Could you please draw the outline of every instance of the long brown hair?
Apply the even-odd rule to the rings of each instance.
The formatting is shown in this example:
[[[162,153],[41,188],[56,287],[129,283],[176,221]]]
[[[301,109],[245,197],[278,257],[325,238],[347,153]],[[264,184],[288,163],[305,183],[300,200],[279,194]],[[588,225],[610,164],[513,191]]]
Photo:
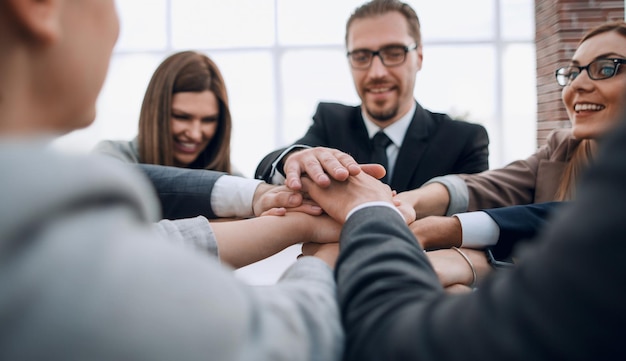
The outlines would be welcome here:
[[[575,185],[581,174],[588,166],[593,159],[596,150],[596,141],[591,139],[583,139],[573,151],[572,156],[569,161],[564,172],[555,197],[557,201],[570,200],[575,197]],[[587,40],[597,35],[609,32],[616,32],[626,38],[626,22],[622,21],[612,21],[600,25],[586,32],[578,43],[577,47]]]
[[[181,92],[197,92],[210,91],[216,96],[219,106],[218,125],[216,133],[209,143],[207,147],[188,168],[208,169],[231,173],[230,150],[230,143],[232,123],[225,83],[217,66],[208,56],[192,51],[185,51],[171,55],[162,62],[153,74],[146,91],[140,112],[138,140],[139,144],[139,157],[143,163],[173,166],[174,162],[171,131],[172,98],[174,94]]]
[[[589,164],[594,157],[596,150],[596,141],[589,139],[583,139],[573,150],[572,156],[568,162],[564,171],[556,193],[555,200],[560,201],[571,200],[575,198],[576,183],[582,173],[587,169]]]

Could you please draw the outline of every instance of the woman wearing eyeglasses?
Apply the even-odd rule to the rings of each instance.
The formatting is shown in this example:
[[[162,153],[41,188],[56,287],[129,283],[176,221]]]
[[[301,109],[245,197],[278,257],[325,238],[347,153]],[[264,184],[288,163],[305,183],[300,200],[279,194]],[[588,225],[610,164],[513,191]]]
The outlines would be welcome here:
[[[556,71],[556,80],[562,88],[562,97],[572,128],[554,130],[548,137],[545,145],[527,159],[515,161],[504,167],[470,175],[450,175],[433,179],[418,190],[400,193],[397,197],[414,205],[419,218],[431,215],[457,215],[457,217],[429,217],[413,222],[411,229],[425,248],[435,249],[456,246],[483,248],[494,244],[476,242],[487,238],[482,231],[472,234],[478,222],[475,217],[470,218],[460,212],[546,202],[572,200],[575,196],[576,182],[595,155],[596,142],[614,128],[624,109],[623,105],[626,94],[626,70],[622,64],[626,63],[626,23],[622,21],[606,23],[589,31],[580,41],[570,64]],[[442,280],[451,285],[458,281],[466,285],[472,284],[490,269],[483,251],[464,248],[461,255],[456,248],[431,254],[431,258]],[[447,267],[452,262],[460,263],[463,267]],[[467,263],[474,268],[471,273]],[[495,242],[501,243],[496,234]],[[470,212],[475,216],[479,212]]]
[[[451,175],[434,178],[418,190],[399,193],[399,198],[412,201],[419,216],[453,214],[459,212],[513,205],[572,199],[577,178],[593,156],[596,141],[614,127],[623,109],[624,98],[626,94],[626,69],[620,65],[626,61],[626,22],[618,21],[604,24],[586,33],[580,42],[573,58],[569,65],[556,71],[557,82],[563,87],[562,96],[572,127],[554,130],[548,137],[545,145],[527,159],[515,161],[504,167],[470,175]]]

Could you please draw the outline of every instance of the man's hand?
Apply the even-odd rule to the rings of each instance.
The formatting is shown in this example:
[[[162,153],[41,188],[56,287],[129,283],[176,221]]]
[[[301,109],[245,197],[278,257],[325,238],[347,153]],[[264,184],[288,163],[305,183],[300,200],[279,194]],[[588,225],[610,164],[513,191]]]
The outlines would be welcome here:
[[[254,216],[269,215],[284,215],[288,209],[291,211],[298,211],[313,215],[320,215],[323,211],[316,203],[309,199],[305,199],[301,193],[288,188],[287,186],[280,186],[261,183],[255,191],[252,204]]]
[[[312,199],[318,203],[333,219],[342,224],[344,223],[347,215],[353,208],[366,202],[379,201],[383,201],[395,205],[390,187],[377,179],[364,172],[358,174],[350,177],[344,181],[331,180],[329,185],[325,187],[319,185],[307,177],[302,177],[302,190],[310,195]]]
[[[286,177],[285,184],[290,188],[294,190],[299,190],[302,188],[301,177],[305,174],[318,185],[322,187],[326,187],[330,184],[331,178],[339,181],[345,181],[351,175],[356,175],[361,172],[361,168],[355,160],[349,155],[341,151],[335,149],[322,147],[317,147],[296,151],[288,155],[285,160],[283,169]]]

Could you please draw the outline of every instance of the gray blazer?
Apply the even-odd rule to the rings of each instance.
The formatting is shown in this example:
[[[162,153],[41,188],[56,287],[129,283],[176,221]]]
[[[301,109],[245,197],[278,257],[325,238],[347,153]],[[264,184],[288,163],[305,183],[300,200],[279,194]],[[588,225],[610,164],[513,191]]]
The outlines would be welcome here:
[[[45,146],[0,142],[0,245],[0,360],[206,360],[339,360],[343,342],[331,270],[321,260],[311,257],[300,258],[274,286],[252,287],[238,280],[229,269],[197,247],[192,247],[155,229],[153,222],[160,218],[156,199],[148,182],[131,168],[95,157],[74,159],[55,155]],[[210,236],[210,224],[204,219],[206,238]],[[169,224],[184,227],[184,223],[165,221]]]
[[[140,163],[137,138],[130,141],[117,141],[105,140],[98,143],[92,151],[94,154],[110,156],[125,163],[132,164],[139,168],[148,178],[154,187],[160,202],[162,216],[167,219],[179,219],[193,217],[201,215],[210,219],[218,218],[211,207],[209,198],[216,180],[226,173],[209,170],[193,169],[165,166],[144,164]]]
[[[598,159],[581,180],[577,201],[565,206],[528,251],[518,267],[507,272],[496,272],[474,292],[463,295],[449,295],[443,291],[427,258],[401,217],[387,207],[372,207],[359,210],[344,225],[341,240],[341,255],[336,267],[340,305],[347,337],[346,360],[464,360],[620,360],[626,358],[622,342],[626,320],[626,262],[626,182],[626,119],[617,131],[602,145]]]
[[[159,199],[163,218],[170,219],[177,219],[193,217],[201,215],[211,219],[217,218],[211,206],[210,198],[214,185],[218,178],[226,174],[221,172],[206,170],[197,170],[165,166],[142,164],[137,164],[133,167],[137,167],[149,180],[152,184],[156,192]]]

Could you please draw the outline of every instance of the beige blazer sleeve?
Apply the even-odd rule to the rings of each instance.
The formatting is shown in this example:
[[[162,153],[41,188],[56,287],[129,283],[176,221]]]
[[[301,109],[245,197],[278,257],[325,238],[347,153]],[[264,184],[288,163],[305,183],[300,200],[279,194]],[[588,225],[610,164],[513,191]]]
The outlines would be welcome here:
[[[469,175],[460,175],[468,187],[469,199],[468,211],[506,206],[553,201],[565,167],[579,142],[572,137],[570,129],[558,129],[549,134],[546,144],[540,148],[531,156],[523,160],[515,161],[502,168],[485,171],[481,173]]]

